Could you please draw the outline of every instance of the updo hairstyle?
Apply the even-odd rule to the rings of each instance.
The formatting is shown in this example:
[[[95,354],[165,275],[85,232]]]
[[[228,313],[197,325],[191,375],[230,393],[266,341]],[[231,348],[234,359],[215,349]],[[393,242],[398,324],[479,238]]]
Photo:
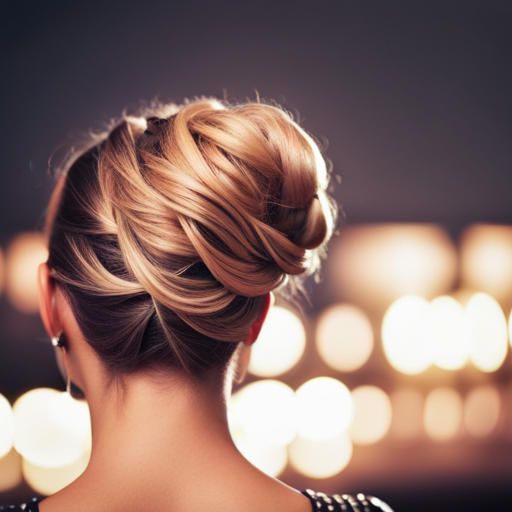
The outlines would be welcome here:
[[[48,218],[49,250],[48,266],[72,307],[82,334],[114,376],[149,367],[171,367],[196,376],[226,365],[239,342],[244,340],[261,310],[265,295],[284,284],[288,276],[306,275],[316,271],[323,247],[333,231],[334,209],[325,192],[329,180],[325,163],[315,142],[279,107],[258,103],[232,105],[213,99],[200,98],[180,106],[166,104],[147,119],[126,117],[103,139],[69,165],[56,191],[58,206]]]

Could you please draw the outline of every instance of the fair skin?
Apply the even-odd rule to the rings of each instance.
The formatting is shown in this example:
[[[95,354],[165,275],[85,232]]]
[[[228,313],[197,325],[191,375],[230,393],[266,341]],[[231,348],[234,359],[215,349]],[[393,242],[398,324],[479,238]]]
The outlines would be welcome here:
[[[64,366],[72,381],[84,391],[90,409],[93,442],[90,462],[84,473],[69,486],[41,502],[39,512],[115,512],[119,511],[226,512],[260,512],[264,510],[278,510],[284,512],[312,512],[309,500],[297,491],[259,471],[239,453],[232,440],[227,423],[226,404],[231,388],[231,379],[218,372],[201,383],[164,372],[140,372],[124,376],[122,389],[115,384],[109,386],[106,371],[101,361],[82,335],[71,308],[62,292],[51,277],[46,264],[41,264],[38,275],[41,316],[49,337],[65,332],[67,347],[62,352]],[[257,338],[271,302],[270,294],[261,315],[253,325],[238,359],[237,373],[241,376],[247,367],[251,345]]]

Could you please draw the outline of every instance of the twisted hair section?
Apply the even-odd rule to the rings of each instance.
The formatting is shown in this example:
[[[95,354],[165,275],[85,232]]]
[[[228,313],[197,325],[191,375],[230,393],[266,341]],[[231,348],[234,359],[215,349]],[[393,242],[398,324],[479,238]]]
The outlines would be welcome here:
[[[48,224],[50,252],[49,263],[53,274],[66,292],[85,337],[113,372],[120,373],[146,366],[167,364],[195,375],[226,364],[238,343],[246,338],[262,307],[264,295],[282,285],[288,277],[314,273],[334,226],[335,208],[326,193],[328,174],[317,144],[279,107],[257,103],[230,105],[203,98],[178,106],[167,106],[150,118],[124,118],[103,140],[76,160],[56,188]]]

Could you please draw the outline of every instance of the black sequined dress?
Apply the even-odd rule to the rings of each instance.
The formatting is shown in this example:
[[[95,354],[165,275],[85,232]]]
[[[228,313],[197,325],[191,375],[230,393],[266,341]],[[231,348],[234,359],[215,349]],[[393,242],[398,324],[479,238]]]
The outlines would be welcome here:
[[[337,494],[331,496],[324,493],[313,491],[309,489],[301,493],[309,498],[312,504],[313,512],[394,512],[386,503],[375,497],[360,493],[355,496],[344,494],[341,495]]]
[[[302,492],[311,502],[313,512],[394,512],[388,505],[377,498],[372,496],[360,494],[353,496],[345,494],[341,495],[337,494],[330,496],[326,494],[308,489]],[[0,512],[39,512],[38,503],[39,500],[35,498],[31,501],[18,506],[0,506]]]

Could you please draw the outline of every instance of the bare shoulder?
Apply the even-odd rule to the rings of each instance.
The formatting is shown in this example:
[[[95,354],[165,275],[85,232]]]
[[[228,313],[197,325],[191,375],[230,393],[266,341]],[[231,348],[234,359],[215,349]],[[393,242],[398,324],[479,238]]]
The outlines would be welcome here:
[[[335,494],[331,496],[321,492],[316,492],[310,489],[302,493],[309,498],[311,502],[313,511],[317,512],[393,512],[392,508],[384,502],[378,498],[360,493],[355,496],[344,494]]]

